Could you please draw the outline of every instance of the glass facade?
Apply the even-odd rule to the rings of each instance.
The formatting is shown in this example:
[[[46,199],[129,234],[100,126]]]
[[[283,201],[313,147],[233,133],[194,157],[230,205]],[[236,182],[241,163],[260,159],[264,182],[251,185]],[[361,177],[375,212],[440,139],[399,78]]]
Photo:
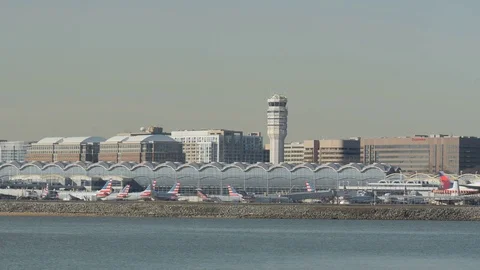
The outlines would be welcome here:
[[[297,165],[285,164],[273,165],[269,163],[263,163],[249,164],[240,162],[229,164],[215,162],[206,164],[196,163],[189,163],[185,164],[169,162],[159,164],[147,162],[142,163],[126,162],[119,163],[101,162],[96,163],[80,162],[69,163],[65,162],[46,163],[38,162],[9,162],[0,164],[0,178],[5,179],[21,175],[58,175],[65,178],[100,178],[106,180],[110,178],[121,178],[135,181],[141,186],[145,186],[155,179],[159,188],[168,189],[176,182],[180,182],[183,190],[194,194],[197,187],[207,190],[212,194],[227,194],[227,185],[250,192],[261,193],[268,193],[305,191],[305,182],[309,182],[315,189],[334,189],[341,185],[364,185],[370,182],[377,182],[385,178],[390,174],[398,172],[398,168],[393,167],[386,164],[374,164],[366,166],[355,163],[344,165],[334,163],[321,165],[308,163]]]

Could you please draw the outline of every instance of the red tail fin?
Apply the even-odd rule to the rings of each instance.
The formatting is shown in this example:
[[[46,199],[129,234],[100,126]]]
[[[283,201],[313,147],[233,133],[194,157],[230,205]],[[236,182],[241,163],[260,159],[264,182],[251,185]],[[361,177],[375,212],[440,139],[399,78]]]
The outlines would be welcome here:
[[[442,184],[442,187],[444,190],[449,189],[451,184],[450,181],[449,177],[442,171],[440,171],[439,174],[440,176],[440,180]]]

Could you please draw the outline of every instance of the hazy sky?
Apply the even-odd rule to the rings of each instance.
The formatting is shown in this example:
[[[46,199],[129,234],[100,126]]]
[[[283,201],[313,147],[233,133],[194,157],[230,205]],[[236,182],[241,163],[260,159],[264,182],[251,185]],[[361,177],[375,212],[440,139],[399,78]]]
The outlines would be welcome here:
[[[119,1],[67,1],[38,1],[2,0],[0,6],[0,139],[34,140],[49,136],[75,136],[96,135],[108,137],[124,131],[137,131],[141,126],[160,125],[166,130],[216,128],[266,132],[266,99],[276,91],[289,97],[289,128],[287,141],[309,139],[360,136],[393,136],[438,133],[479,136],[480,58],[480,1],[384,1],[319,1],[225,1]]]

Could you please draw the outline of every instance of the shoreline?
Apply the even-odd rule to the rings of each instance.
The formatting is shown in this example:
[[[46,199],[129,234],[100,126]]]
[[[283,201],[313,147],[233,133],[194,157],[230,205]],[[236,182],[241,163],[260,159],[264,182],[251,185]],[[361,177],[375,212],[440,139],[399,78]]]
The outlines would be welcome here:
[[[0,201],[0,216],[31,216],[96,217],[152,217],[175,218],[189,218],[256,219],[307,219],[372,220],[427,220],[450,221],[480,221],[480,206],[445,206],[423,205],[332,205],[310,204],[253,204],[243,203],[239,204],[231,203],[195,203],[173,202],[75,202],[53,201]]]

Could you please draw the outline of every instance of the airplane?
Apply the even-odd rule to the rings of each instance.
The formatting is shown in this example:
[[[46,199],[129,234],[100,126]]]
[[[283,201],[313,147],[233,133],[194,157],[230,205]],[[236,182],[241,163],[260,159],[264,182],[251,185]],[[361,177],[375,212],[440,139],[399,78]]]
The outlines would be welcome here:
[[[197,196],[201,198],[203,202],[241,202],[245,201],[240,193],[236,192],[236,191],[232,186],[228,185],[227,187],[229,192],[229,195],[207,195],[203,193],[201,189],[197,189]]]
[[[145,190],[141,192],[137,192],[129,193],[125,200],[130,200],[128,201],[135,200],[152,200],[152,188],[154,191],[156,184],[156,179],[155,181],[154,179],[153,184],[149,184]],[[152,187],[153,185],[153,189]]]
[[[123,200],[129,196],[128,192],[129,194],[130,185],[127,184],[119,193],[113,193],[105,197],[101,198],[101,200],[106,201],[110,201],[115,200],[113,201],[119,200]]]
[[[82,191],[58,191],[58,197],[63,200],[85,200],[85,201],[93,199],[93,198],[98,199],[104,198],[108,196],[113,193],[112,184],[112,180],[108,180],[105,184],[100,190],[94,192]]]
[[[204,202],[216,202],[216,200],[215,199],[208,196],[201,191],[201,189],[197,189],[197,196]]]
[[[172,201],[177,201],[178,199],[178,194],[180,187],[180,183],[178,182],[167,192],[165,192],[155,191],[155,183],[157,182],[154,182],[152,194],[151,192],[151,199],[153,200]]]
[[[475,183],[467,184],[463,184],[459,186],[461,187],[465,187],[467,188],[476,190],[480,192],[480,182],[473,182]]]
[[[328,198],[333,198],[335,193],[331,190],[325,190],[317,191],[312,188],[308,182],[305,182],[307,190],[306,192],[296,192],[285,194],[280,195],[289,199],[294,202],[298,202],[303,201],[308,199],[313,200],[320,200]]]
[[[440,171],[439,174],[440,180],[442,184],[442,188],[437,190],[432,191],[435,194],[444,194],[459,195],[472,194],[479,193],[480,191],[480,186],[470,185],[459,185],[458,179],[453,181],[453,185],[454,186],[450,187],[451,182],[448,176],[442,171]]]
[[[315,192],[315,190],[311,187],[309,182],[305,182],[307,190],[307,192]]]
[[[59,199],[59,196],[57,191],[53,190],[49,190],[49,186],[48,182],[43,190],[42,188],[42,191],[40,195],[40,199],[45,200],[52,200]]]

